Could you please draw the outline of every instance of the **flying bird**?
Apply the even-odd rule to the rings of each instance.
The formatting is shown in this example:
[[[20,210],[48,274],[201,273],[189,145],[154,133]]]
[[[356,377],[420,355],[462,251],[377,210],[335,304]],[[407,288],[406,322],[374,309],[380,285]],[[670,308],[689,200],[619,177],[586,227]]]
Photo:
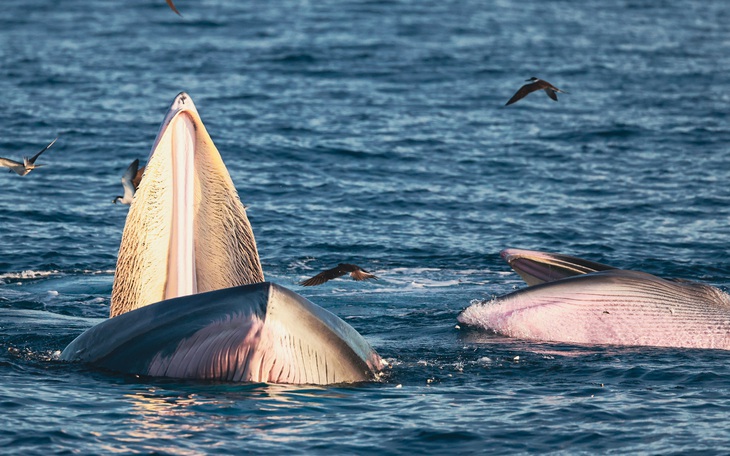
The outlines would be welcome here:
[[[569,93],[559,89],[548,82],[534,77],[529,78],[531,79],[525,80],[531,83],[523,85],[509,100],[504,106],[507,106],[516,102],[533,92],[539,90],[544,90],[549,97],[555,101],[558,101],[557,92],[562,93]]]
[[[44,165],[36,165],[35,162],[39,156],[54,144],[58,138],[56,138],[31,158],[24,157],[22,163],[9,159],[0,157],[0,166],[9,168],[9,172],[13,171],[19,175],[24,176],[34,169]]]
[[[336,267],[324,271],[304,281],[300,282],[300,286],[314,286],[322,284],[328,281],[349,273],[354,280],[359,281],[369,279],[373,279],[377,280],[379,278],[374,275],[354,264],[346,264],[340,263]]]
[[[172,0],[166,0],[167,5],[177,14],[181,16],[181,14],[175,6]]]
[[[114,203],[121,202],[122,204],[131,205],[135,193],[140,184],[145,167],[139,168],[139,159],[135,159],[129,166],[123,175],[121,180],[124,190],[124,196],[117,196],[113,201]]]

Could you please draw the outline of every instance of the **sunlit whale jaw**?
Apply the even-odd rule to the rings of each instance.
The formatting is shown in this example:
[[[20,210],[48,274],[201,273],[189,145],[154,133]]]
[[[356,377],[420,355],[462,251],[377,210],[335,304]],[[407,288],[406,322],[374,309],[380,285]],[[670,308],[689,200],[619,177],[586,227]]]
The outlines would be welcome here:
[[[141,182],[130,207],[120,247],[112,294],[110,316],[114,316],[155,302],[196,293],[264,281],[253,232],[235,188],[220,155],[207,132],[191,99],[187,94],[181,93],[176,97],[167,113],[156,138]]]
[[[506,336],[536,340],[588,344],[601,344],[730,349],[730,298],[719,289],[706,285],[692,282],[667,280],[642,272],[615,269],[608,266],[569,256],[527,251],[509,251],[502,255],[512,264],[517,264],[522,276],[528,269],[530,278],[545,279],[543,283],[528,287],[487,302],[472,304],[457,317],[461,323],[490,330]],[[566,277],[555,280],[556,271]],[[586,269],[598,269],[592,273]]]
[[[99,367],[125,373],[164,377],[228,381],[303,384],[322,384],[347,383],[373,380],[382,362],[363,337],[338,317],[290,290],[272,283],[265,282],[172,299],[150,305],[107,320],[88,330],[71,343],[61,354],[61,360],[87,362]]]

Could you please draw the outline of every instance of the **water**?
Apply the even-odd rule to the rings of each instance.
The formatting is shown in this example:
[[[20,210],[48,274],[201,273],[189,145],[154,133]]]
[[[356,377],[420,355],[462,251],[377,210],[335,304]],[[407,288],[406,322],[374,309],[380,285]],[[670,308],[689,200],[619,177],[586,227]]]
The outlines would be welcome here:
[[[0,415],[0,452],[21,454],[390,453],[728,453],[730,444],[726,423],[730,408],[730,354],[724,351],[584,346],[526,342],[456,327],[456,315],[473,300],[503,294],[523,285],[497,255],[506,246],[560,252],[626,268],[728,287],[729,178],[730,14],[725,1],[526,1],[516,2],[385,0],[175,1],[184,16],[180,19],[160,0],[116,2],[5,0],[0,18],[0,152],[10,159],[32,154],[59,134],[59,142],[38,161],[47,165],[22,178],[0,172]],[[219,384],[129,377],[54,360],[76,335],[107,316],[116,255],[127,208],[113,205],[122,172],[134,158],[145,159],[169,102],[183,89],[192,96],[245,202],[268,279],[295,290],[350,322],[392,366],[381,383],[330,387]],[[382,277],[371,284],[340,280],[306,290],[296,282],[341,261],[357,263]],[[501,106],[533,74],[569,92],[557,104],[538,92],[506,109]]]

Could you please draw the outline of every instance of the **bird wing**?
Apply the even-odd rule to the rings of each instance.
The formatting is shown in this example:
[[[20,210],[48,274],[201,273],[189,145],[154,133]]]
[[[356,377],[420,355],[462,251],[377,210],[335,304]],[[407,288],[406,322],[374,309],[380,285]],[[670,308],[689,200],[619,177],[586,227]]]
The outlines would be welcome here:
[[[553,90],[549,88],[544,89],[544,90],[549,97],[555,101],[558,101],[558,97],[557,96],[556,91]]]
[[[358,281],[370,279],[378,280],[378,277],[362,269],[358,268],[358,269],[351,272],[350,275],[354,280]]]
[[[128,167],[125,171],[121,179],[123,184],[126,181],[132,182],[136,175],[138,171],[139,159],[135,159]]]
[[[320,273],[309,279],[300,282],[300,286],[314,286],[322,284],[328,281],[341,276],[351,271],[345,270],[342,266],[344,265],[338,265],[338,266],[324,271]]]
[[[44,152],[48,149],[57,141],[58,137],[57,137],[46,146],[32,157],[26,161],[29,162],[27,163],[34,164],[37,158]]]
[[[569,93],[569,92],[562,90],[549,83],[545,82],[545,88],[548,88],[556,92],[561,93]]]
[[[177,14],[181,16],[181,14],[175,6],[172,0],[166,0],[167,5]]]
[[[24,164],[10,159],[0,157],[0,166],[6,167],[13,171],[17,174],[22,176],[25,170]]]
[[[129,201],[133,197],[137,187],[133,185],[133,180],[136,176],[138,172],[139,159],[135,159],[129,166],[121,178],[121,182],[124,188],[124,199]]]
[[[510,105],[518,101],[526,96],[530,93],[541,88],[538,83],[542,81],[538,81],[538,82],[526,84],[521,87],[512,97],[505,105],[506,106]]]
[[[139,187],[145,168],[146,167],[142,167],[137,170],[136,174],[132,179],[132,183],[135,189],[135,191]]]

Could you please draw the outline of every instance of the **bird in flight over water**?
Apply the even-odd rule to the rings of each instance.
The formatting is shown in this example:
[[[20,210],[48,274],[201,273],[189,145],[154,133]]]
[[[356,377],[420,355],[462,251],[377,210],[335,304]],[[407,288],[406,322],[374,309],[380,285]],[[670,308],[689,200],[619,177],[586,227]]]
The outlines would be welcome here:
[[[135,193],[140,184],[145,167],[139,168],[139,159],[135,159],[129,166],[123,175],[121,180],[124,190],[124,196],[117,196],[113,201],[114,203],[121,202],[122,204],[131,205]]]
[[[504,106],[507,106],[516,102],[533,92],[539,90],[544,90],[549,97],[555,101],[558,101],[557,92],[562,93],[569,93],[559,89],[548,82],[534,77],[527,80],[529,83],[522,86],[509,100]]]
[[[34,169],[44,165],[36,165],[35,162],[39,156],[54,144],[58,138],[56,138],[31,158],[24,157],[22,163],[9,159],[0,157],[0,166],[9,168],[11,173],[13,171],[19,175],[24,176]]]
[[[172,0],[166,0],[166,2],[171,9],[177,14],[181,16],[181,14],[175,6]]]
[[[359,281],[369,279],[377,279],[379,278],[365,270],[354,264],[346,264],[340,263],[336,267],[324,271],[304,281],[300,282],[300,286],[313,286],[322,284],[328,281],[346,274],[349,273],[354,280]]]

